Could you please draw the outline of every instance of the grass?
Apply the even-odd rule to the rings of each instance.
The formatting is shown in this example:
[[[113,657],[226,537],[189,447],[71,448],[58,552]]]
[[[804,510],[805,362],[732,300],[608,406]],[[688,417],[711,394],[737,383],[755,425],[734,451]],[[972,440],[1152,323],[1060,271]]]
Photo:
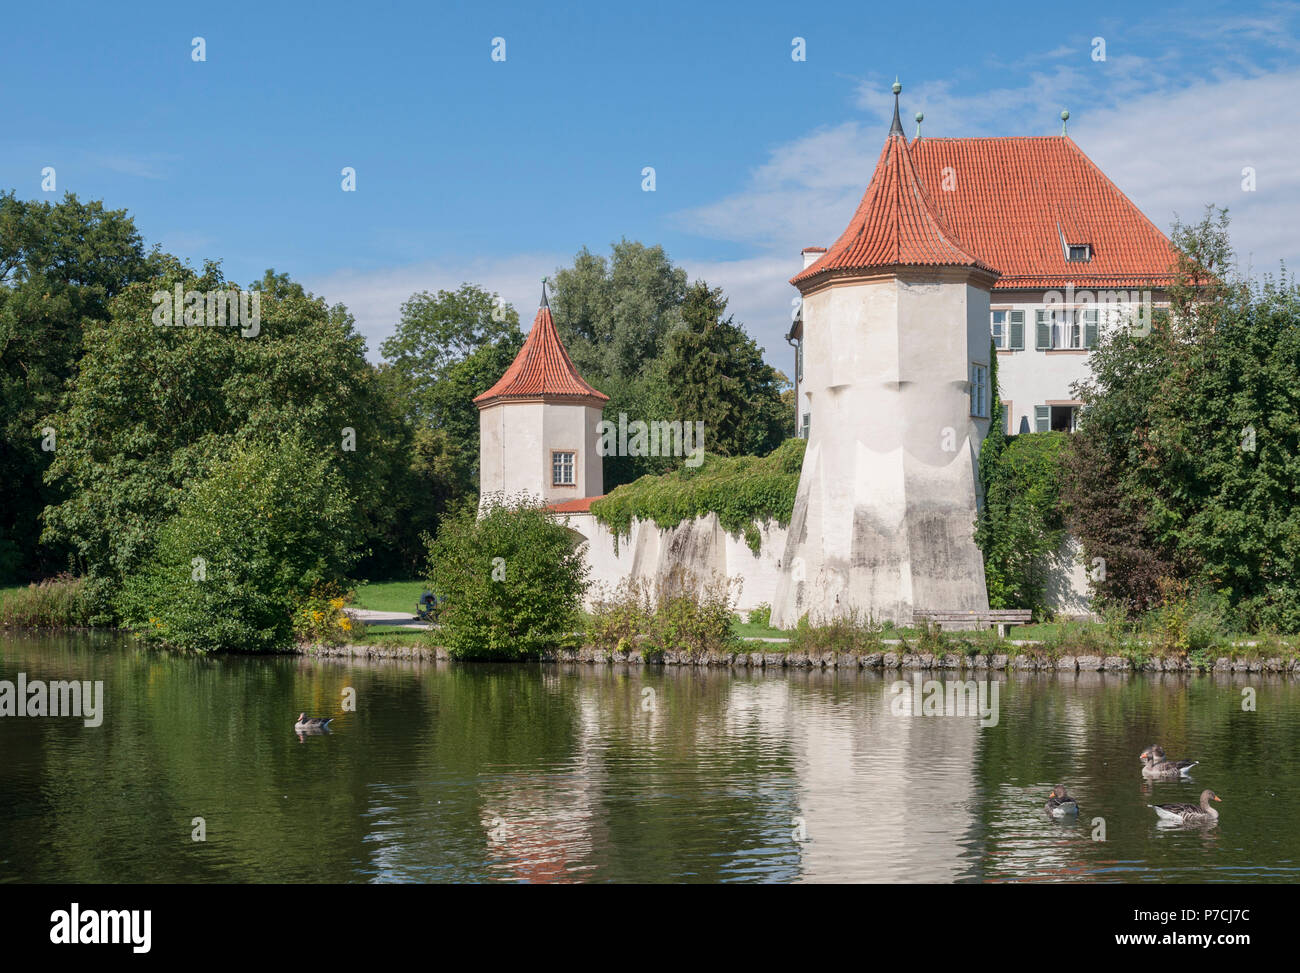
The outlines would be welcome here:
[[[429,630],[412,629],[406,626],[387,626],[373,625],[366,627],[364,635],[355,643],[365,645],[395,647],[430,647],[437,643]]]
[[[404,580],[381,582],[361,582],[356,589],[355,607],[376,611],[403,612],[413,615],[420,597],[426,589],[424,580]]]
[[[743,621],[737,616],[733,623],[733,631],[740,638],[789,638],[793,633],[789,630],[778,629],[768,625]]]

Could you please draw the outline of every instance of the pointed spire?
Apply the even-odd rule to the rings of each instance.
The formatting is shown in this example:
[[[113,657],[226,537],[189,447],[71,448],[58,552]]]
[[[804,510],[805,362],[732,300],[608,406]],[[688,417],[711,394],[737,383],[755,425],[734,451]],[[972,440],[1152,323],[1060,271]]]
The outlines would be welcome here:
[[[544,280],[542,301],[530,331],[513,363],[496,383],[472,401],[481,409],[493,402],[503,399],[551,400],[560,402],[601,406],[610,398],[584,381],[574,365],[558,334],[548,302]]]
[[[898,130],[887,138],[871,180],[848,227],[825,253],[790,280],[798,287],[824,275],[903,266],[964,266],[996,274],[996,270],[965,246],[943,219],[917,173],[906,138],[902,136],[901,123],[896,112],[895,119]]]
[[[540,306],[541,307],[549,308],[549,302],[548,302],[546,286],[549,278],[544,276],[542,279],[542,296]]]
[[[904,132],[901,123],[899,107],[899,95],[901,91],[901,83],[896,79],[892,86],[892,90],[894,94],[895,101],[892,124],[889,134],[903,136]]]

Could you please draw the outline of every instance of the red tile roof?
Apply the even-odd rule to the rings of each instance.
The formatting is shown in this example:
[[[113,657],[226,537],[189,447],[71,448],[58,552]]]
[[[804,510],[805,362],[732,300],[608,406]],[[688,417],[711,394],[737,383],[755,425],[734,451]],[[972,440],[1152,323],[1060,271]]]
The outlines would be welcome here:
[[[501,398],[558,398],[578,401],[589,400],[594,406],[607,402],[609,397],[588,384],[579,375],[559,337],[548,305],[544,303],[540,308],[524,344],[512,364],[495,384],[473,400],[479,409]]]
[[[942,219],[935,207],[912,162],[905,136],[892,133],[886,140],[872,178],[848,227],[822,257],[790,280],[796,285],[824,274],[897,266],[967,266],[993,271],[992,267],[968,248]]]
[[[546,510],[557,513],[582,513],[589,512],[591,504],[595,501],[603,498],[603,496],[578,498],[547,505]]]
[[[1168,283],[1176,256],[1168,239],[1101,171],[1068,136],[984,138],[922,138],[910,143],[910,156],[940,216],[978,255],[1002,271],[996,290],[1054,288],[1072,281],[1076,287],[1123,287],[1146,283]],[[1091,245],[1091,261],[1067,261],[1064,245]],[[949,190],[944,189],[944,169],[950,169]]]

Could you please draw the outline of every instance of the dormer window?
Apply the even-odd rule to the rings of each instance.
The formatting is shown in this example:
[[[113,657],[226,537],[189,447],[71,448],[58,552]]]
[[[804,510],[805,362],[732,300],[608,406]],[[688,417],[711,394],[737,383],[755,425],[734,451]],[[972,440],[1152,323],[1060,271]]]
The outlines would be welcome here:
[[[1088,262],[1091,258],[1091,249],[1090,244],[1068,245],[1067,259],[1072,262]]]

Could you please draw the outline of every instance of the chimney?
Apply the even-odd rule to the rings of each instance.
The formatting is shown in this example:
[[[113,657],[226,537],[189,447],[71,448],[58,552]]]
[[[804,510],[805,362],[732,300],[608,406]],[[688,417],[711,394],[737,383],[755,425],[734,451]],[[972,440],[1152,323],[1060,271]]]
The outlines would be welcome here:
[[[803,263],[803,269],[806,269],[819,259],[826,252],[827,248],[823,247],[806,247],[802,249]]]

